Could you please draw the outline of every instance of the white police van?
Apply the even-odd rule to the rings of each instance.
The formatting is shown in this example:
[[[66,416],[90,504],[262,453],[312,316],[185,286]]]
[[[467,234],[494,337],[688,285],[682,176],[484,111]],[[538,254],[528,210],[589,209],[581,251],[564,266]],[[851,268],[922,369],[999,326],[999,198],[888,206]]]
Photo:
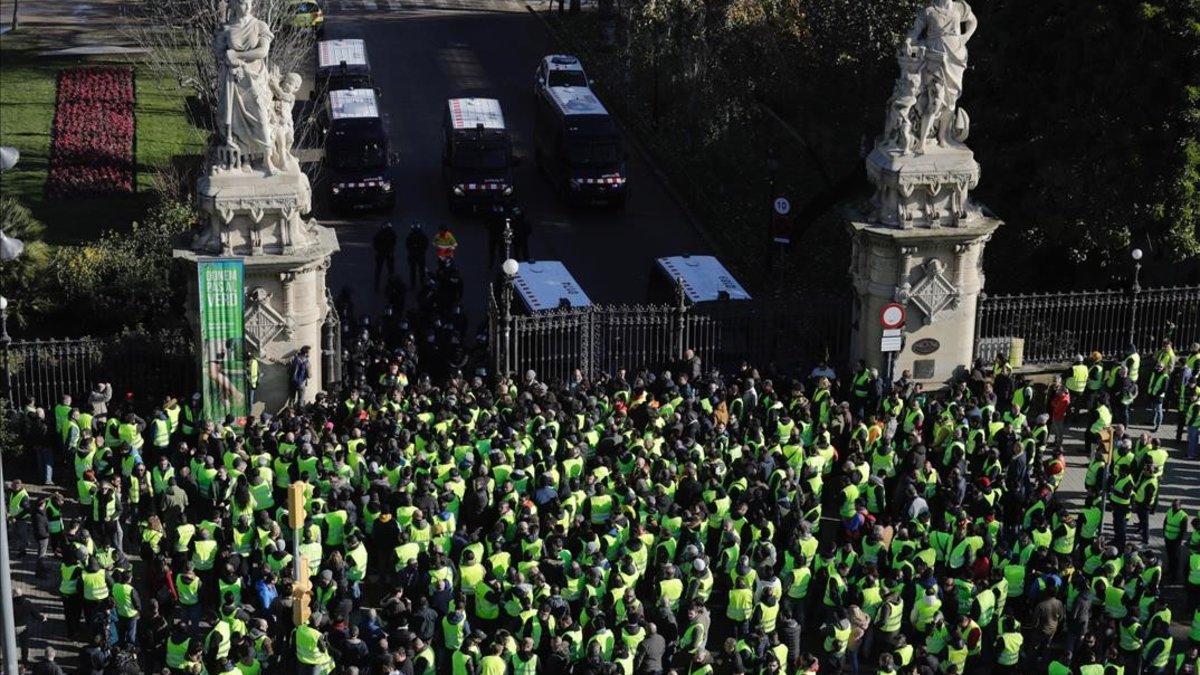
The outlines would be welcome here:
[[[365,41],[361,39],[320,40],[317,46],[317,73],[316,78],[319,95],[323,96],[331,91],[353,89],[373,89],[371,70],[368,60]]]
[[[591,300],[561,261],[552,260],[520,261],[517,274],[511,279],[517,296],[521,299],[525,313],[532,313],[561,308],[579,308],[591,306]]]
[[[581,65],[574,56],[552,55],[543,59],[538,71],[536,83],[537,99],[534,134],[535,158],[538,168],[571,204],[594,204],[623,206],[627,198],[628,182],[626,155],[616,123],[590,87]]]
[[[442,160],[443,174],[450,206],[452,211],[507,205],[514,193],[513,168],[515,161],[511,139],[499,101],[491,98],[458,98],[447,101],[443,124],[444,139]]]
[[[395,195],[390,175],[392,162],[387,136],[380,117],[376,93],[373,89],[330,90],[327,100],[327,121],[324,162],[330,187],[330,206],[335,209],[389,209],[394,205]]]

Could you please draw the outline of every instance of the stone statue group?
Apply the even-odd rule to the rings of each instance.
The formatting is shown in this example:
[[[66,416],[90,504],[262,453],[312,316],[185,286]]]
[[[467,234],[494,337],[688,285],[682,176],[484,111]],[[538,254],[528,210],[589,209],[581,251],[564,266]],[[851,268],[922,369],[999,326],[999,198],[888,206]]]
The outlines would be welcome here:
[[[879,142],[879,147],[902,155],[927,153],[930,140],[940,147],[967,140],[969,117],[957,104],[963,85],[963,76],[967,63],[967,44],[977,27],[977,21],[969,5],[961,0],[932,0],[917,16],[912,27],[898,50],[897,59],[901,70],[888,103],[884,132]]]
[[[267,175],[299,171],[299,163],[292,151],[294,136],[292,113],[301,79],[297,73],[284,74],[269,65],[269,54],[273,35],[268,25],[253,15],[253,0],[230,0],[228,18],[214,36],[213,49],[219,68],[217,123],[219,132],[212,159],[216,168],[234,170],[263,169]]]

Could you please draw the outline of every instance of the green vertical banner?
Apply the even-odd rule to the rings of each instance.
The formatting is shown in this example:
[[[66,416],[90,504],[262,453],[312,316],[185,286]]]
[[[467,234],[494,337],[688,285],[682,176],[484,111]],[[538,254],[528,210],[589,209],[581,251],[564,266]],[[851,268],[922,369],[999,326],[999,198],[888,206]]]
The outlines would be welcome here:
[[[222,421],[231,414],[235,419],[245,418],[247,411],[244,341],[244,264],[241,258],[201,258],[198,263],[199,284],[198,289],[202,354],[201,375],[204,419]]]

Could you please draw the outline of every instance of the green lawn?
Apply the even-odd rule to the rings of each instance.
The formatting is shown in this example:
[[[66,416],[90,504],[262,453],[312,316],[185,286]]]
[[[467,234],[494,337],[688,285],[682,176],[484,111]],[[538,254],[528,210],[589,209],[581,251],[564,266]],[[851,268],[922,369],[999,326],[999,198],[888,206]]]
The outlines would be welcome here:
[[[171,80],[143,70],[137,73],[137,157],[139,194],[129,197],[114,197],[46,200],[44,189],[47,174],[51,127],[54,111],[56,73],[62,68],[83,65],[138,64],[110,57],[73,58],[50,58],[36,56],[45,47],[33,33],[16,33],[0,37],[0,143],[16,147],[22,154],[16,169],[0,177],[0,194],[15,196],[23,201],[47,227],[46,240],[54,244],[75,243],[92,239],[105,229],[126,227],[143,212],[153,182],[154,168],[166,164],[175,156],[200,153],[203,147],[204,133],[190,124],[185,113],[185,92]]]

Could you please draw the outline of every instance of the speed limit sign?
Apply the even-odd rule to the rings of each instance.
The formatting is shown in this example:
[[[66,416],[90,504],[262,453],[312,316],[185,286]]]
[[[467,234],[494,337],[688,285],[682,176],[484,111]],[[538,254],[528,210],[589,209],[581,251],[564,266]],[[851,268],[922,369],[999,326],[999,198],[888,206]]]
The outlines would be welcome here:
[[[784,216],[788,215],[790,211],[790,201],[785,197],[777,197],[773,203],[773,207],[774,211],[777,215]]]
[[[894,302],[886,305],[882,308],[880,316],[880,322],[883,328],[888,329],[893,329],[898,328],[904,325],[906,316],[906,311],[903,305]]]

